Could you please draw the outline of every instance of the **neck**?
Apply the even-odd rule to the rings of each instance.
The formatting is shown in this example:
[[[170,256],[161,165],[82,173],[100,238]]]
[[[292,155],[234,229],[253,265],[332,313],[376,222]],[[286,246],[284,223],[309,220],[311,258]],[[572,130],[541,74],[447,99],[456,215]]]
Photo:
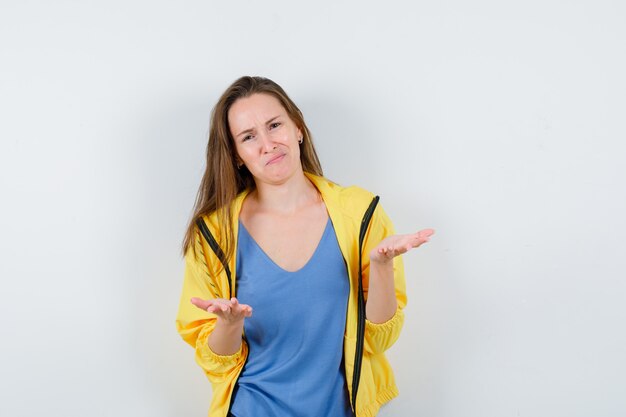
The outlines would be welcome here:
[[[295,212],[304,205],[319,201],[319,194],[316,188],[306,177],[301,170],[300,174],[294,176],[284,183],[278,184],[256,183],[256,189],[252,195],[261,209],[287,215]]]

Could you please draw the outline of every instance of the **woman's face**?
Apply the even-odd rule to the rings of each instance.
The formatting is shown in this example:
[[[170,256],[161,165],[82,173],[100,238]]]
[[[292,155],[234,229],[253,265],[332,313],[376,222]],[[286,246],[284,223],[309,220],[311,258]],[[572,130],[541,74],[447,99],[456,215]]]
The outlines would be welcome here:
[[[237,154],[239,159],[238,164],[243,163],[251,173],[257,183],[280,184],[291,178],[293,174],[302,171],[300,155],[299,141],[302,137],[302,132],[289,117],[286,111],[277,99],[273,95],[257,93],[248,97],[239,99],[232,105],[228,113],[228,118],[231,134],[234,140]]]

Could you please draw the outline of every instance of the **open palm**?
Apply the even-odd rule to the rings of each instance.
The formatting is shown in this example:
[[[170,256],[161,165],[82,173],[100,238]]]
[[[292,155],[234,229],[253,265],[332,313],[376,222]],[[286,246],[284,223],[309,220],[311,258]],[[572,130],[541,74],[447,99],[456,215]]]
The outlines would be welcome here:
[[[412,234],[395,235],[389,236],[381,241],[370,253],[370,261],[375,262],[384,263],[390,261],[397,256],[407,252],[412,249],[416,248],[429,241],[429,239],[434,233],[434,229],[424,229]]]

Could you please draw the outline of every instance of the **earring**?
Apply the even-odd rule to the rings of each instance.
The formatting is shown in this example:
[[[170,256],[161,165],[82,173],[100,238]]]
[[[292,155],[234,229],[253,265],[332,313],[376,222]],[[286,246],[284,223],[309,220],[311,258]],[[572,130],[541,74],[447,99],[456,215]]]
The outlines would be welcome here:
[[[299,140],[299,144],[302,144],[303,142],[303,138],[302,136]]]

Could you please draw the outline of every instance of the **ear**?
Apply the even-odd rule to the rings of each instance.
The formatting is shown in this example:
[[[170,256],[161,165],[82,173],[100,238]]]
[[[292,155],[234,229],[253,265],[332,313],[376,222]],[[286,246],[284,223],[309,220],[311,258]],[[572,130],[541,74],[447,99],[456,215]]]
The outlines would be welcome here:
[[[234,160],[235,166],[238,168],[240,168],[243,163],[243,162],[235,150]]]

